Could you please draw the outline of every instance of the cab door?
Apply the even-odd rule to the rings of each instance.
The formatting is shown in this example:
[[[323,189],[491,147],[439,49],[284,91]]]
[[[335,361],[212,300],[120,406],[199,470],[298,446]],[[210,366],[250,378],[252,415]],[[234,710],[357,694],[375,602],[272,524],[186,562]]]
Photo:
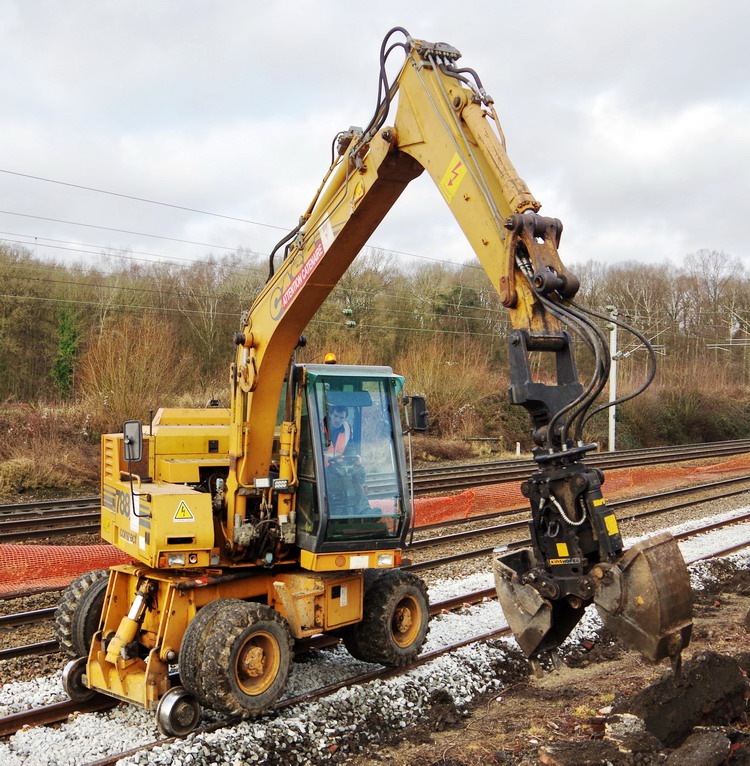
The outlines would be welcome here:
[[[387,367],[365,367],[306,365],[301,377],[304,388],[301,405],[300,430],[300,449],[298,461],[297,540],[299,547],[314,553],[402,547],[409,524],[411,511],[406,490],[405,461],[397,395],[404,381]]]

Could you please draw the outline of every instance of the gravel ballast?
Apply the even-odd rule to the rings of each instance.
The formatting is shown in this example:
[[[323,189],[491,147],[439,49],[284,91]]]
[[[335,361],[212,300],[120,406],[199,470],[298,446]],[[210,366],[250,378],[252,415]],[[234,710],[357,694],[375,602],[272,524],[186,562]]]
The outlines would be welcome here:
[[[464,706],[479,695],[491,692],[501,694],[503,687],[527,671],[513,640],[495,640],[464,647],[399,676],[340,690],[319,701],[297,705],[274,714],[144,751],[118,762],[130,766],[150,764],[174,765],[213,763],[234,766],[245,764],[311,764],[341,762],[345,757],[404,735],[405,731],[423,726],[429,716],[443,715],[448,720],[461,718]],[[110,712],[79,715],[56,728],[39,727],[19,732],[0,744],[0,762],[8,766],[75,766],[159,739],[153,714],[129,705],[120,705]],[[439,615],[431,621],[425,652],[499,628],[505,624],[498,603],[490,601],[452,613]],[[332,650],[313,653],[294,665],[287,695],[291,696],[340,681],[373,667],[352,659],[341,646]],[[0,686],[0,714],[6,715],[64,699],[58,674]],[[493,585],[487,560],[472,564],[476,571],[444,581],[431,577],[430,598],[433,602]],[[689,561],[750,537],[750,524],[741,524],[679,543],[685,557]],[[594,610],[589,610],[567,643],[573,645],[594,637],[600,624]],[[691,567],[692,583],[698,589],[710,574],[710,566],[700,562]],[[750,554],[743,552],[727,558],[738,568],[747,568]],[[745,507],[720,514],[719,519],[749,511]],[[206,711],[203,722],[221,720],[219,715]],[[679,527],[697,527],[697,521]]]

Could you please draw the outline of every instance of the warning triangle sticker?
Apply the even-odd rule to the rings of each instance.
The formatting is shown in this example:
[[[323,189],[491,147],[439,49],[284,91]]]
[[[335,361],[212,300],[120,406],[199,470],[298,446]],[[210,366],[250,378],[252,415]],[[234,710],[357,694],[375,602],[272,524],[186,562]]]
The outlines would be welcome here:
[[[194,517],[192,513],[185,502],[186,501],[181,501],[178,507],[174,516],[174,521],[194,521]]]

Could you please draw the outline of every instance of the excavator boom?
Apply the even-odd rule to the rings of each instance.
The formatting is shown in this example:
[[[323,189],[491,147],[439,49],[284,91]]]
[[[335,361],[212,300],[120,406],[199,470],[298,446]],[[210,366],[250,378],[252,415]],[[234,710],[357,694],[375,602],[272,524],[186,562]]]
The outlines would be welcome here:
[[[243,488],[268,472],[274,409],[288,360],[302,329],[410,181],[425,171],[435,183],[509,313],[513,329],[509,337],[510,399],[530,412],[538,471],[523,485],[532,507],[532,547],[495,560],[499,598],[527,653],[533,658],[554,648],[567,636],[589,603],[612,604],[607,594],[617,587],[621,597],[615,610],[602,608],[610,624],[630,627],[619,632],[654,660],[669,654],[675,661],[690,635],[691,605],[685,567],[676,545],[641,546],[627,566],[615,515],[607,509],[601,492],[602,474],[585,466],[585,454],[597,446],[584,443],[583,428],[608,377],[610,361],[606,338],[594,319],[602,317],[574,302],[580,281],[562,265],[558,253],[563,227],[560,220],[539,215],[540,205],[511,164],[493,102],[474,70],[459,67],[460,52],[451,45],[414,39],[399,27],[388,34],[382,46],[380,97],[372,119],[364,129],[352,128],[338,135],[338,155],[299,225],[282,242],[284,257],[277,270],[272,259],[268,283],[253,305],[238,343],[233,392],[230,444],[229,521],[245,517]],[[574,359],[574,337],[592,351],[595,372],[587,383],[580,382]],[[549,357],[556,379],[551,382],[534,381],[529,360],[533,354]],[[385,58],[397,47],[406,51],[404,64],[391,84],[385,77]],[[639,593],[656,594],[658,621],[639,613]],[[292,463],[281,467],[282,476],[293,480]],[[387,47],[393,34],[403,34],[405,41]],[[657,633],[656,650],[645,648]],[[387,121],[397,101],[392,124]]]

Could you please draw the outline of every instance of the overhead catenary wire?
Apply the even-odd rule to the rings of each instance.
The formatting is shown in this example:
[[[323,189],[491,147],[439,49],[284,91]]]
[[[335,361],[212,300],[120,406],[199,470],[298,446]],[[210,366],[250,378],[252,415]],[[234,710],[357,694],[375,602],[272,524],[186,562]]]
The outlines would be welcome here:
[[[471,316],[463,314],[446,314],[437,316],[472,321],[495,321],[491,314],[496,314],[498,320],[505,322],[507,313],[504,309],[442,301],[441,305],[450,308],[457,308],[482,314],[481,316]],[[354,293],[363,295],[386,296],[396,300],[413,299],[413,293],[402,294],[385,290],[366,290],[359,288],[348,288],[335,287],[333,295],[344,296]],[[704,330],[704,334],[681,332],[683,338],[705,343],[716,342],[715,325],[708,323],[698,324],[692,319],[689,325],[696,330]],[[42,270],[56,269],[69,270],[67,266],[48,262],[42,263],[21,262],[13,265],[19,268]],[[234,266],[232,271],[258,274],[262,274],[262,266]],[[487,295],[496,300],[497,296],[494,290],[488,291],[469,286],[480,298]],[[658,329],[651,324],[644,333],[657,335],[669,331],[669,326]],[[401,313],[413,316],[417,308],[399,309],[388,307],[389,313]],[[123,253],[116,252],[107,255],[113,259],[142,260]],[[173,257],[177,260],[183,260],[189,265],[197,264],[214,265],[213,261],[189,259],[181,259]],[[701,312],[701,316],[707,315],[719,318],[726,312],[720,311]],[[639,321],[638,312],[624,311],[622,316],[628,316],[635,321]],[[432,311],[426,310],[419,313],[425,317],[436,316]],[[159,265],[160,261],[145,260],[142,262]],[[117,276],[117,272],[108,272],[107,278]],[[120,274],[132,279],[133,273]],[[434,296],[425,299],[429,302],[434,301]],[[215,264],[221,267],[223,262],[219,261]],[[28,244],[15,240],[5,240]],[[655,311],[651,314],[665,313]],[[40,243],[44,248],[49,245]],[[254,255],[263,255],[249,251]],[[126,289],[120,285],[119,289]],[[92,251],[81,251],[87,253]]]
[[[224,219],[269,228],[283,230],[285,227],[229,215],[147,198],[93,187],[34,175],[6,169],[0,169],[0,173],[3,173],[16,176],[98,193],[147,203]]]
[[[206,310],[138,304],[124,305],[79,300],[80,299],[8,294],[0,294],[0,299],[11,299],[69,304],[81,306],[88,306],[96,310],[117,308],[122,309],[131,309],[135,312],[149,311],[155,313],[165,313],[207,315],[215,316],[236,317],[238,312],[204,311]],[[487,333],[439,328],[428,328],[367,324],[357,324],[357,328],[366,329],[421,333],[430,333],[465,336],[470,337],[498,337],[494,332]],[[326,324],[344,328],[341,322],[314,318],[310,320],[310,324]]]
[[[14,211],[0,210],[0,214],[22,217],[74,226],[97,229],[136,236],[166,240],[182,244],[186,244],[234,252],[247,250],[260,255],[266,255],[247,247],[239,246],[234,247],[212,243],[206,243],[151,233],[135,231],[82,222],[73,221]],[[370,249],[372,250],[450,265],[459,268],[467,268],[482,270],[480,265],[468,263],[461,263],[405,251],[386,248],[374,244]],[[25,235],[37,239],[51,239],[35,235]],[[157,257],[166,258],[177,258],[162,254]]]
[[[82,227],[127,234],[176,242],[183,244],[189,244],[204,247],[221,249],[229,251],[234,251],[239,248],[200,242],[162,235],[135,231],[80,222],[71,221],[38,215],[4,210],[0,210],[0,214],[10,215],[27,218]]]
[[[491,314],[498,314],[497,318],[503,320],[507,315],[507,310],[503,308],[495,308],[485,305],[480,306],[441,300],[441,305],[461,309],[485,313],[485,318],[460,315],[447,315],[472,320],[478,319],[491,320]],[[368,290],[360,288],[336,286],[333,291],[335,295],[345,295],[353,293],[364,295],[385,296],[398,300],[404,299],[413,300],[414,292],[400,293],[384,289]],[[480,300],[497,301],[498,297],[496,291],[458,283],[449,283],[448,287],[465,287],[473,291]],[[663,315],[670,325],[658,329],[653,323],[644,327],[644,334],[655,337],[668,331],[672,324],[670,316],[658,311],[651,311],[651,315]],[[20,268],[47,269],[67,269],[71,268],[58,263],[42,262],[35,264],[28,262],[13,263]],[[226,268],[226,262],[200,259],[186,259],[164,255],[163,257],[185,262],[190,265],[196,264]],[[262,274],[264,269],[260,266],[234,264],[230,270],[235,273]],[[134,258],[130,255],[131,251],[124,253],[118,251],[104,254],[111,259],[135,260],[157,265],[162,262]],[[715,336],[681,332],[684,337],[700,341],[715,342]],[[637,311],[623,310],[620,315],[636,323],[642,319]],[[707,323],[700,324],[691,319],[690,326],[698,330],[702,329],[706,331],[715,330],[715,324]],[[718,321],[726,311],[719,310],[715,312],[701,312],[701,316],[708,314]],[[264,254],[250,250],[238,251],[237,255],[242,256],[246,252],[261,258]],[[81,250],[86,254],[102,255],[102,251]],[[21,244],[31,244],[23,241],[6,239],[3,241]],[[58,248],[59,246],[39,243],[40,247]],[[431,301],[435,300],[435,296],[424,296],[422,300]],[[117,276],[117,272],[107,272],[106,277]],[[121,275],[133,278],[132,272]],[[51,241],[66,243],[64,239]],[[162,256],[159,254],[144,253],[147,255]],[[105,247],[92,244],[88,247]],[[412,313],[414,309],[409,309],[407,313]],[[27,237],[32,235],[16,235]],[[607,298],[608,303],[613,301]],[[623,351],[630,347],[625,346]],[[70,249],[77,252],[76,248]]]
[[[72,280],[54,279],[47,277],[35,277],[24,275],[14,275],[15,279],[58,285],[82,287],[98,290],[99,289],[148,293],[158,294],[163,296],[168,295],[192,299],[226,300],[228,294],[227,290],[220,292],[197,291],[192,288],[182,288],[175,286],[171,289],[160,289],[140,287],[133,285],[105,284]],[[396,309],[389,307],[388,314],[402,314],[417,318],[448,319],[457,319],[467,321],[478,321],[482,322],[495,321],[495,318],[479,317],[423,311],[419,312]],[[243,299],[239,296],[234,296],[238,303],[238,313],[244,305]]]
[[[436,315],[473,321],[490,321],[494,319],[488,314],[497,314],[501,322],[507,318],[507,312],[487,306],[480,306],[451,302],[439,294],[433,296],[425,296],[427,303],[433,303],[439,298],[444,298],[440,302],[440,306],[482,313],[488,316],[474,316],[436,313]],[[336,285],[332,294],[346,297],[352,294],[370,295],[378,297],[386,296],[396,300],[413,300],[415,294],[392,292],[384,289],[372,290]],[[69,271],[69,267],[60,264],[43,262],[33,263],[23,261],[7,264],[22,269],[47,270],[51,268]],[[263,267],[249,265],[243,266],[232,265],[229,271],[260,275]],[[183,259],[190,265],[216,266],[218,268],[226,268],[226,261],[208,261],[189,259]],[[428,316],[431,312],[412,307],[407,310],[400,310],[389,307],[389,312],[414,314],[416,310]],[[118,259],[135,260],[129,254],[117,253],[105,254],[114,260]],[[77,248],[62,248],[58,245],[50,245],[42,244],[41,246],[55,249],[74,250]],[[117,272],[108,272],[104,278],[117,277]],[[121,275],[133,279],[134,275],[129,272]],[[145,261],[145,263],[160,265],[159,261]],[[460,284],[450,283],[451,287],[464,287]],[[0,241],[24,243],[19,240],[5,240]],[[488,294],[494,299],[498,299],[495,292]],[[261,254],[249,251],[251,255],[261,256]],[[474,287],[465,286],[478,293]],[[94,254],[91,250],[82,252]],[[121,285],[118,289],[124,289]]]

